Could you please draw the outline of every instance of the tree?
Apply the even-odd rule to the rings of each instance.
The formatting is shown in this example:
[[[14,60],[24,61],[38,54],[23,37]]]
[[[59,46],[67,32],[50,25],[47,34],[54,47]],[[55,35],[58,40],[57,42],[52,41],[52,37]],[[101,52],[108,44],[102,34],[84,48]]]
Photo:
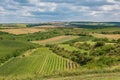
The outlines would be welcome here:
[[[119,43],[120,43],[120,38],[116,41]]]
[[[100,47],[105,45],[106,44],[102,41],[98,41],[97,43],[96,41],[96,45],[95,43],[94,48]]]

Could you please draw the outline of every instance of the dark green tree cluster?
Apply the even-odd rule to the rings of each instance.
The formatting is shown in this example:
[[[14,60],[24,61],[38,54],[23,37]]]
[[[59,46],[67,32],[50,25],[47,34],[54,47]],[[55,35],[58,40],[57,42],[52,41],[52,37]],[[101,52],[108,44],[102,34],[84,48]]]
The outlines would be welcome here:
[[[67,58],[73,61],[79,63],[77,64],[83,65],[88,64],[86,63],[92,60],[92,57],[88,57],[88,55],[84,53],[82,53],[79,51],[71,51],[65,50],[65,49],[60,47],[56,45],[48,46],[50,47],[50,51],[51,50],[58,55],[62,56],[63,57]]]
[[[101,32],[101,34],[120,34],[120,31],[114,31],[112,32]]]
[[[77,48],[86,50],[90,50],[92,46],[86,42],[82,43],[76,43],[71,46],[73,46]]]

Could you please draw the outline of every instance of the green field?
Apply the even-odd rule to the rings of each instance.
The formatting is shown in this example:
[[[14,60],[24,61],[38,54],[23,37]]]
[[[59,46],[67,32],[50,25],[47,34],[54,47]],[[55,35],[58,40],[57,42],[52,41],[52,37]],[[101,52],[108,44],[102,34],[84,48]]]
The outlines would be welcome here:
[[[31,43],[20,41],[14,41],[10,40],[12,41],[8,40],[3,40],[5,41],[0,41],[0,57],[2,57],[3,55],[3,57],[7,55],[8,54],[9,55],[13,54],[13,52],[17,49],[21,49],[32,46],[34,46],[36,45]]]
[[[58,47],[63,48],[66,50],[73,52],[74,51],[78,51],[83,53],[86,52],[90,52],[83,49],[80,49],[73,46],[71,46],[68,44],[59,44]]]
[[[74,51],[78,51],[80,50],[76,48],[71,46],[68,44],[59,44],[61,45],[57,45],[60,47],[66,49],[64,50]]]
[[[2,64],[6,61],[13,57],[15,57],[21,55],[24,51],[38,47],[39,45],[34,44],[32,43],[20,41],[4,40],[1,40],[0,43],[0,67],[1,65]]]

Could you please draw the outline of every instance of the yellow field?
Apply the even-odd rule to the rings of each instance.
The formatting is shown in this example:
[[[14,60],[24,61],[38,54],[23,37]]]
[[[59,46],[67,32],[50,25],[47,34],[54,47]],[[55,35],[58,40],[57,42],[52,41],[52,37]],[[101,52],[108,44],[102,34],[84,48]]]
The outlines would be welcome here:
[[[46,25],[42,26],[35,26],[33,27],[44,29],[51,29],[61,27],[65,27],[63,26],[57,26],[49,25]]]
[[[36,41],[32,41],[33,43],[44,44],[49,44],[62,43],[66,41],[68,41],[79,37],[77,36],[68,36],[62,35],[64,36],[59,36],[51,38],[44,40]]]
[[[92,34],[93,36],[98,38],[102,38],[115,39],[119,39],[120,37],[120,35],[118,34],[100,34],[94,33],[96,34]]]
[[[45,29],[41,29],[33,28],[20,28],[16,29],[1,29],[0,31],[4,32],[8,32],[9,33],[18,35],[21,34],[25,34],[38,32],[40,31],[43,32],[45,31]]]

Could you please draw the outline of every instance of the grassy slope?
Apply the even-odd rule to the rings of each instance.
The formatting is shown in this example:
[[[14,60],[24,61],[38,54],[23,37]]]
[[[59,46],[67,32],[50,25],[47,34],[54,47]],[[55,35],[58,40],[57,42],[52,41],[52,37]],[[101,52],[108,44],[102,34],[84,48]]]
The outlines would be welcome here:
[[[18,41],[6,40],[1,40],[0,43],[0,57],[4,57],[4,56],[13,54],[13,52],[17,49],[21,49],[31,46],[35,45],[34,44],[27,42]]]
[[[82,49],[79,49],[75,47],[71,46],[68,44],[59,44],[61,45],[57,45],[60,47],[66,49],[64,50],[73,51],[77,51],[84,52],[88,52]]]
[[[71,51],[75,51],[73,50],[78,51],[80,50],[76,48],[71,46],[68,44],[60,44],[59,47],[61,47],[65,49]]]
[[[12,59],[8,62],[2,66],[0,68],[0,75],[3,76],[14,76],[19,75],[20,77],[20,75],[24,76],[37,74],[42,75],[47,75],[57,73],[62,71],[71,70],[72,70],[78,67],[78,65],[77,64],[72,62],[72,61],[66,59],[59,56],[58,56],[50,51],[49,48],[43,47],[41,48],[39,48],[32,52],[30,55],[23,57],[20,56],[13,59]]]

